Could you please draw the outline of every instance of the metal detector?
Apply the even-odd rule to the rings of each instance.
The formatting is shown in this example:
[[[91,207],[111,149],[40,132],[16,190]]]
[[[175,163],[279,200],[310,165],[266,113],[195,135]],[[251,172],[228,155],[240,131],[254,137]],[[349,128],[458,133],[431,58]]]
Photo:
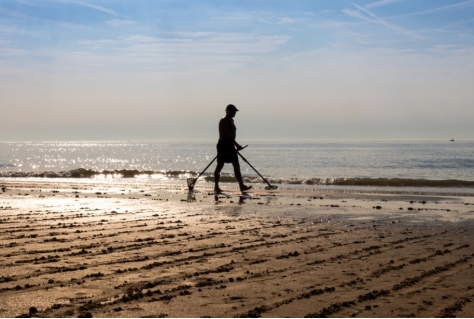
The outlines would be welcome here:
[[[197,180],[209,167],[217,158],[218,157],[216,154],[216,156],[206,167],[196,178],[187,178],[187,183],[189,191],[192,191],[194,188],[195,184],[197,181]],[[242,149],[246,148],[249,145],[247,144],[243,146]]]
[[[217,154],[216,156],[206,167],[196,178],[187,178],[187,183],[189,191],[193,191],[195,184],[200,176],[206,171],[217,158]],[[272,185],[248,162],[237,150],[237,153],[254,171],[269,185],[264,188],[267,190],[274,190],[278,188],[278,186]],[[248,145],[249,144],[242,146],[242,149],[245,149]]]
[[[258,174],[258,175],[269,185],[265,187],[265,190],[274,190],[278,188],[279,187],[275,185],[271,185],[256,169],[249,163],[245,157],[244,157],[238,152],[237,152],[240,157]]]

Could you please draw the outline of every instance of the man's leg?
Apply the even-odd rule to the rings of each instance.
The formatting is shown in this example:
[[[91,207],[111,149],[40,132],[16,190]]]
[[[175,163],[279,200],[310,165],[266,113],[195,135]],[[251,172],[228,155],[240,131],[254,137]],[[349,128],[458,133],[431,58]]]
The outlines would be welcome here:
[[[232,163],[232,164],[234,168],[234,173],[237,180],[239,184],[240,190],[243,191],[251,189],[252,186],[248,186],[244,185],[240,169],[240,165],[238,160],[233,162]]]
[[[220,173],[221,171],[224,166],[224,162],[219,162],[218,160],[214,174],[215,184],[214,191],[217,192],[221,192],[220,187],[219,189],[219,185]]]

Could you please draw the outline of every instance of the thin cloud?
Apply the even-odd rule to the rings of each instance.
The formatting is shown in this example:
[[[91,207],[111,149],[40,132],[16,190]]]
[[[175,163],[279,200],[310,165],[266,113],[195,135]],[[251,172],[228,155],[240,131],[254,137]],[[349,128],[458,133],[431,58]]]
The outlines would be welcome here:
[[[17,57],[21,55],[25,56],[27,52],[25,50],[12,47],[7,47],[2,45],[0,48],[0,56],[7,57]]]
[[[35,17],[20,13],[19,13],[15,11],[0,7],[0,14],[3,14],[14,18],[27,19],[39,21],[41,19],[39,19]]]
[[[287,42],[289,38],[288,36],[269,36],[248,34],[230,33],[211,33],[180,33],[180,36],[176,36],[172,38],[158,38],[147,36],[137,35],[124,38],[121,46],[124,50],[133,51],[139,54],[141,52],[164,53],[177,53],[189,55],[204,54],[214,55],[255,54],[261,54],[276,50],[278,46]]]
[[[377,7],[388,5],[394,3],[405,1],[407,0],[379,0],[381,1],[376,1],[368,4],[364,6],[364,8],[369,9],[371,9]]]
[[[399,15],[390,17],[391,18],[396,18],[410,16],[428,14],[456,9],[462,8],[465,7],[474,7],[474,0],[468,0],[470,1],[465,1],[463,2],[445,6],[440,7],[432,9],[416,12]]]
[[[278,24],[292,24],[297,22],[297,20],[292,18],[285,17],[283,18],[279,18],[279,20]]]
[[[251,12],[236,12],[227,14],[223,16],[215,17],[213,18],[214,20],[229,21],[233,22],[238,21],[253,22],[266,23],[270,23],[267,12],[259,12],[253,11]]]
[[[370,11],[358,5],[353,3],[353,5],[359,10],[349,10],[347,9],[343,10],[344,13],[352,17],[383,26],[391,30],[404,35],[410,38],[415,39],[423,39],[425,38],[414,32],[398,26],[389,23],[383,19],[379,17]]]
[[[111,26],[116,28],[128,26],[135,25],[136,23],[135,21],[129,20],[124,20],[114,19],[106,22],[106,24],[110,25]]]
[[[302,19],[300,18],[297,19],[286,16],[279,16],[274,12],[249,11],[251,12],[236,12],[230,13],[226,15],[212,18],[215,20],[230,21],[239,21],[254,22],[270,24],[293,24],[301,22]],[[289,15],[296,14],[298,13],[294,12]],[[304,14],[307,15],[307,13]]]
[[[86,25],[75,24],[75,23],[64,22],[58,21],[60,22],[56,22],[56,25],[63,28],[74,30],[82,30],[82,31],[91,29],[92,28]]]
[[[70,44],[77,47],[71,51],[52,51],[48,54],[55,56],[53,64],[65,67],[128,68],[152,71],[161,70],[171,70],[198,69],[212,65],[227,70],[245,65],[260,56],[278,49],[280,45],[285,43],[291,38],[283,35],[267,35],[240,33],[199,32],[179,32],[175,33],[166,33],[161,36],[136,35],[120,36],[108,39],[78,41]]]
[[[26,5],[36,7],[40,7],[40,5],[38,3],[34,3],[29,1],[21,0],[14,0],[15,2]]]
[[[457,26],[470,22],[474,21],[474,18],[470,18],[472,19],[461,20],[451,23],[445,25],[441,27],[435,29],[435,31],[438,31],[450,28],[450,27]]]
[[[3,14],[12,18],[32,21],[39,22],[47,22],[59,27],[70,29],[84,30],[89,28],[86,26],[67,22],[48,20],[50,19],[45,19],[21,13],[0,7],[0,15]],[[23,30],[23,29],[15,29],[16,33],[27,33],[34,34],[34,32],[30,33]],[[0,30],[4,31],[2,27]]]
[[[59,0],[62,2],[66,3],[73,4],[89,8],[106,13],[114,16],[118,16],[118,14],[116,11],[97,5],[92,4],[85,2],[77,0]]]

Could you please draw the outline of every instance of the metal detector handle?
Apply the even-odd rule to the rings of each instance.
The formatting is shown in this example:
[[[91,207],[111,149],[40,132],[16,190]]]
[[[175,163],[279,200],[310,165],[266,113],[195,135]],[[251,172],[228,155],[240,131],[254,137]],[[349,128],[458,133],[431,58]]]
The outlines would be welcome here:
[[[248,144],[245,145],[241,147],[243,148],[240,150],[246,149],[244,148],[248,147]]]

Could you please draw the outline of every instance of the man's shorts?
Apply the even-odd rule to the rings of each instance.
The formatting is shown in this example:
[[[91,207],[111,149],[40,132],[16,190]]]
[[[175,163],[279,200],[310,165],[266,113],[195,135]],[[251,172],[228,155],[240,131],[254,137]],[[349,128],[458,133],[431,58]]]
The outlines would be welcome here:
[[[231,140],[222,140],[217,143],[217,161],[220,162],[229,163],[233,162],[238,161],[238,157],[236,148],[235,147],[234,142]]]

